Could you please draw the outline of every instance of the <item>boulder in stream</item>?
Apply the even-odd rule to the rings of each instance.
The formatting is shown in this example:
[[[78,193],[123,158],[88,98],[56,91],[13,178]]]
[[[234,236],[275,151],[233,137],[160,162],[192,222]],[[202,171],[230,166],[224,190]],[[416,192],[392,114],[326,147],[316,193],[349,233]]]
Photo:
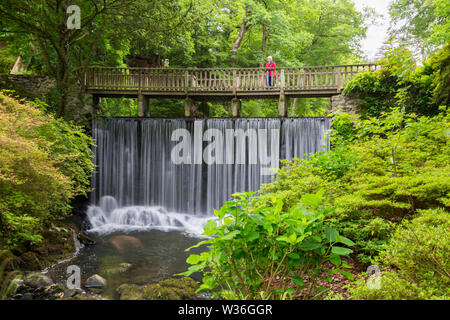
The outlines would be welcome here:
[[[101,288],[106,286],[106,279],[97,274],[94,274],[94,275],[90,277],[86,280],[85,287],[90,288]]]
[[[46,275],[39,272],[32,272],[26,276],[23,283],[27,286],[34,288],[38,288],[53,285],[53,281],[47,276]]]

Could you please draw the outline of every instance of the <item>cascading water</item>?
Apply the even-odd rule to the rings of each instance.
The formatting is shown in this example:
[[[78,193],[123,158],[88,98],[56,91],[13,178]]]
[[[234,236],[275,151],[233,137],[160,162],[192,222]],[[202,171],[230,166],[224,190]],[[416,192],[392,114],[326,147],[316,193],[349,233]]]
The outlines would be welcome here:
[[[271,181],[271,168],[279,168],[279,159],[304,158],[307,154],[328,150],[329,144],[325,136],[331,122],[331,118],[292,118],[284,119],[260,118],[188,120],[184,119],[155,119],[117,118],[96,120],[93,125],[93,135],[97,146],[94,150],[96,171],[92,178],[92,203],[87,214],[94,231],[103,232],[127,229],[155,228],[163,230],[181,230],[194,234],[200,234],[207,219],[211,217],[213,209],[217,209],[230,198],[232,193],[240,191],[255,191],[263,184]]]

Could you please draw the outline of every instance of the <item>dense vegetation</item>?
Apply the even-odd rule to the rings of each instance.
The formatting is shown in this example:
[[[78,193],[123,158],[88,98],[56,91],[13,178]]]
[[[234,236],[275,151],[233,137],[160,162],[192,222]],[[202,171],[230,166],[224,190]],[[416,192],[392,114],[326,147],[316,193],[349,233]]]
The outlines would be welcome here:
[[[450,49],[447,44],[434,54],[420,68],[411,63],[412,53],[405,48],[391,48],[382,60],[383,69],[374,73],[361,74],[348,84],[345,92],[360,99],[361,115],[334,114],[330,137],[332,150],[284,163],[273,182],[262,186],[258,193],[250,198],[244,194],[234,195],[243,199],[228,203],[217,212],[219,223],[212,222],[205,226],[205,234],[214,238],[198,245],[207,245],[207,251],[200,255],[191,255],[187,261],[193,264],[185,274],[190,274],[200,270],[204,272],[203,283],[199,290],[211,290],[222,298],[321,298],[328,288],[317,286],[320,278],[338,272],[353,277],[344,267],[350,268],[350,260],[366,266],[373,264],[379,266],[383,272],[378,289],[368,286],[363,278],[349,285],[348,293],[352,299],[448,299],[448,286],[450,282],[449,263],[448,211],[450,206],[450,118],[448,94]],[[343,244],[341,255],[332,255],[335,243]],[[342,294],[329,291],[327,298],[342,299]],[[273,278],[281,279],[281,283],[273,285]],[[306,210],[305,204],[316,204]]]
[[[93,166],[91,160],[91,138],[87,136],[82,128],[60,118],[56,118],[45,111],[45,104],[20,101],[0,92],[0,242],[0,246],[14,249],[19,246],[23,246],[27,248],[40,242],[44,228],[50,228],[52,222],[63,217],[70,212],[70,200],[79,195],[86,195],[90,183],[89,178]]]
[[[345,89],[345,94],[359,100],[361,115],[335,114],[330,135],[333,150],[285,163],[273,182],[263,186],[256,194],[238,193],[216,213],[217,219],[207,223],[204,232],[212,238],[197,244],[206,246],[206,252],[189,257],[190,268],[184,274],[203,271],[201,290],[211,291],[219,298],[265,299],[318,298],[348,298],[323,287],[338,274],[353,280],[352,266],[377,264],[383,272],[379,289],[369,288],[363,278],[349,284],[348,294],[354,299],[449,299],[449,282],[450,132],[450,43],[450,8],[447,0],[393,0],[390,9],[392,21],[391,36],[380,57],[381,71],[358,75]],[[0,4],[0,73],[9,73],[18,56],[22,57],[27,75],[48,75],[56,80],[56,89],[47,94],[47,103],[20,100],[0,91],[0,247],[14,252],[28,250],[42,241],[44,230],[58,230],[54,223],[70,213],[70,200],[89,191],[89,174],[93,171],[90,147],[92,142],[83,129],[72,122],[87,124],[90,118],[81,117],[79,111],[84,105],[72,106],[68,103],[70,87],[81,82],[83,68],[89,65],[108,66],[125,66],[133,56],[146,56],[160,59],[165,67],[262,67],[267,55],[272,55],[279,66],[325,65],[367,62],[360,52],[360,40],[365,37],[367,25],[377,16],[370,8],[359,12],[351,0],[172,0],[139,1],[121,0],[87,1],[52,1],[2,0]],[[329,99],[291,99],[289,116],[324,116],[329,108]],[[101,101],[99,116],[134,116],[138,105],[134,99],[105,99]],[[277,116],[277,101],[243,101],[243,117]],[[152,116],[175,117],[184,115],[182,101],[151,100]],[[198,106],[199,116],[224,117],[229,115],[229,104],[205,102]],[[81,29],[66,29],[67,5],[79,5],[82,13]],[[1,278],[7,254],[0,251],[0,297],[10,282]]]
[[[0,40],[8,42],[8,47],[0,53],[1,70],[7,71],[11,69],[17,55],[21,55],[28,72],[48,74],[57,79],[57,90],[49,94],[52,108],[58,115],[79,121],[76,110],[71,110],[67,102],[70,85],[82,79],[82,67],[89,65],[112,66],[125,66],[130,56],[145,56],[156,57],[169,67],[256,67],[263,66],[268,55],[272,55],[279,66],[324,65],[362,62],[359,53],[359,40],[365,36],[366,28],[374,14],[370,9],[359,13],[351,0],[285,0],[281,1],[265,0],[214,0],[135,1],[123,0],[91,1],[45,1],[5,0],[0,5]],[[324,115],[329,104],[328,99],[295,99],[291,104],[290,113],[297,116]],[[136,113],[137,102],[131,99],[128,103],[114,99],[102,99],[101,111],[106,115],[125,116]],[[244,102],[243,113],[248,116],[277,116],[276,101],[265,100]],[[152,101],[152,116],[172,117],[183,115],[183,101],[173,100],[162,103]],[[67,5],[79,5],[82,13],[81,29],[67,30],[66,25]],[[210,116],[222,116],[229,113],[229,105],[208,103],[210,107]]]
[[[308,260],[305,256],[313,255],[316,268],[324,267],[324,261],[334,259],[327,255],[327,245],[332,244],[331,238],[325,236],[330,227],[342,234],[333,240],[353,246],[357,259],[363,263],[369,263],[376,257],[381,257],[386,268],[398,268],[398,273],[392,270],[384,281],[390,282],[382,291],[373,292],[361,289],[355,291],[355,297],[400,298],[441,298],[445,296],[449,280],[448,265],[449,239],[445,233],[450,203],[450,115],[445,106],[438,115],[431,117],[403,113],[397,109],[382,114],[380,118],[364,119],[360,116],[340,115],[334,117],[332,139],[334,149],[326,153],[312,155],[309,159],[289,161],[280,169],[274,182],[263,186],[258,196],[251,205],[231,202],[215,214],[221,219],[227,213],[223,226],[216,230],[215,222],[205,227],[205,234],[217,237],[203,244],[209,244],[209,251],[198,257],[191,256],[188,262],[193,263],[190,272],[208,267],[212,270],[205,276],[203,288],[212,289],[221,284],[237,281],[247,282],[250,277],[258,290],[242,292],[231,285],[224,291],[218,291],[221,296],[255,298],[262,286],[265,293],[261,298],[267,297],[270,292],[270,278],[275,276],[284,277],[288,271],[294,283],[306,283],[305,278],[292,278],[301,270],[308,270]],[[322,194],[321,211],[305,210],[302,206],[312,193]],[[420,269],[430,269],[411,283],[408,276]],[[300,261],[293,265],[283,258],[294,252]],[[277,252],[272,260],[266,253]],[[267,262],[251,263],[260,259]],[[308,275],[309,282],[315,278]],[[346,254],[353,252],[347,249]]]
[[[359,105],[361,110],[361,114],[371,116],[378,116],[384,111],[388,111],[390,107],[395,106],[400,108],[406,112],[424,115],[436,115],[439,111],[439,106],[450,104],[449,90],[450,84],[450,44],[448,44],[435,53],[418,68],[414,62],[412,52],[403,47],[397,48],[389,48],[384,57],[380,62],[382,69],[372,73],[368,72],[360,74],[345,88],[344,93],[349,96],[360,99]]]

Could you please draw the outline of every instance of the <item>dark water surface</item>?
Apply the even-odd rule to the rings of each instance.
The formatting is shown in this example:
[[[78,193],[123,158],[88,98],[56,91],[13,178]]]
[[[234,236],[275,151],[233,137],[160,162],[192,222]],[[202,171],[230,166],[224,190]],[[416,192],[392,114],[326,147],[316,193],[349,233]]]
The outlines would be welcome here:
[[[165,232],[156,230],[136,232],[117,232],[106,235],[89,234],[96,241],[95,245],[87,246],[81,249],[77,256],[69,261],[62,262],[50,268],[47,275],[55,282],[66,286],[68,275],[66,271],[69,265],[76,265],[80,267],[81,273],[81,285],[83,290],[86,279],[94,274],[99,274],[107,280],[107,285],[102,294],[111,298],[117,298],[116,288],[123,283],[142,285],[156,282],[170,277],[177,273],[185,271],[189,266],[186,262],[186,258],[193,253],[199,253],[203,249],[196,248],[189,252],[184,250],[204,239],[195,238],[178,231]],[[125,266],[129,264],[125,271],[116,271]],[[200,275],[194,276],[195,280],[200,280]]]

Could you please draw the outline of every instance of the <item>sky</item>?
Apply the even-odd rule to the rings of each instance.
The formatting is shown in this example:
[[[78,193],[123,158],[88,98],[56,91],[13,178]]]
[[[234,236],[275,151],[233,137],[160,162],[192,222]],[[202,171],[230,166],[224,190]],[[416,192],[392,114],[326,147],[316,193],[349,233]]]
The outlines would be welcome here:
[[[372,25],[368,27],[367,33],[367,37],[362,42],[362,49],[364,53],[369,59],[369,61],[375,61],[377,52],[381,48],[383,44],[387,39],[387,35],[390,19],[388,9],[391,0],[353,0],[355,4],[357,9],[359,10],[365,7],[371,7],[375,9],[377,13],[381,14],[385,17],[377,19],[377,25]]]

